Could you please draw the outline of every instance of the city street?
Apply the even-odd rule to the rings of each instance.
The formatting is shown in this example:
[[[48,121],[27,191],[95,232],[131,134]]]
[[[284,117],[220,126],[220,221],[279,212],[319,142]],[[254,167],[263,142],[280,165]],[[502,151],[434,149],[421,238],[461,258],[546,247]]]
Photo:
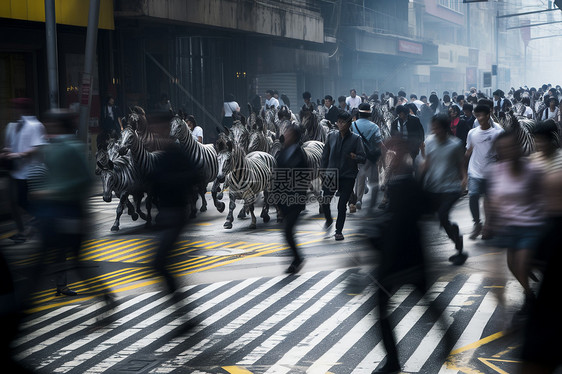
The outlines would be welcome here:
[[[307,260],[297,276],[283,274],[291,259],[274,215],[268,225],[259,220],[257,230],[248,230],[249,220],[235,219],[232,231],[223,229],[224,216],[212,208],[189,223],[173,251],[170,269],[181,285],[182,301],[176,302],[164,291],[163,282],[155,276],[150,264],[156,244],[155,232],[124,214],[119,232],[110,232],[117,203],[105,203],[99,195],[90,199],[93,222],[91,237],[83,246],[84,266],[96,266],[99,277],[79,280],[74,272],[68,272],[69,286],[80,294],[74,297],[54,296],[54,281],[41,282],[45,287],[34,295],[34,303],[21,328],[20,338],[14,343],[16,357],[40,372],[109,373],[370,373],[386,357],[377,322],[376,293],[381,291],[368,277],[368,264],[377,263],[377,256],[365,242],[361,227],[368,219],[366,209],[348,215],[343,242],[337,242],[323,230],[323,220],[316,205],[308,206],[297,228],[297,242]],[[422,222],[427,238],[430,290],[422,299],[411,287],[403,287],[391,296],[392,320],[404,373],[513,373],[516,368],[521,341],[518,333],[510,330],[510,321],[523,299],[520,287],[507,270],[504,252],[487,246],[482,240],[471,241],[466,237],[472,226],[466,198],[462,198],[451,216],[465,235],[465,247],[470,257],[463,266],[455,267],[447,261],[454,248],[436,220],[429,217]],[[2,250],[18,270],[33,265],[36,239],[17,246],[3,238]],[[110,311],[97,293],[102,280],[109,283],[118,297],[119,307]],[[432,301],[442,315],[437,323],[428,313],[428,306]],[[109,324],[99,323],[102,318],[109,319]]]

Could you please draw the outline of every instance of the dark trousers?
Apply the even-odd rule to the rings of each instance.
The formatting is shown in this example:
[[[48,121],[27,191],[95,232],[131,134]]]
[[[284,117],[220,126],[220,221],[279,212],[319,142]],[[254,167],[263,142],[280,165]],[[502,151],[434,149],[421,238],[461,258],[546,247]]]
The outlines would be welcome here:
[[[9,186],[10,196],[10,206],[13,218],[16,224],[17,228],[20,233],[24,231],[24,225],[22,213],[21,209],[28,211],[29,207],[28,200],[28,189],[27,180],[10,178]]]
[[[336,223],[336,233],[341,233],[342,232],[346,217],[347,202],[348,202],[352,193],[355,182],[355,178],[339,178],[338,183],[339,198],[337,207],[338,209],[338,213]],[[332,216],[330,206],[330,201],[336,191],[325,187],[323,189],[324,193],[324,197],[326,200],[322,205],[322,206],[326,220],[331,220]]]
[[[168,262],[168,256],[187,221],[186,211],[185,207],[174,208],[166,207],[162,207],[158,217],[160,222],[164,228],[161,233],[159,238],[160,242],[156,253],[153,265],[155,269],[165,280],[169,292],[173,294],[177,289],[176,281],[167,268]]]
[[[445,230],[449,238],[455,243],[459,234],[459,228],[456,223],[452,223],[449,219],[449,214],[457,200],[460,198],[460,193],[454,192],[446,193],[428,193],[432,212],[437,212],[440,224]]]
[[[301,257],[296,247],[296,242],[294,236],[294,230],[299,217],[300,213],[302,209],[301,206],[295,205],[287,206],[282,208],[284,224],[284,234],[287,242],[293,254],[295,260],[301,259]]]

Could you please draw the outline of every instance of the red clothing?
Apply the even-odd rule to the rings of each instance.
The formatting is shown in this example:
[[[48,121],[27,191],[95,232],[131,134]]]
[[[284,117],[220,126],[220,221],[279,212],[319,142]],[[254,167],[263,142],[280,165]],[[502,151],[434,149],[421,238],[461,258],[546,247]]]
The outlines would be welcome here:
[[[460,121],[460,117],[456,117],[458,118],[454,118],[451,122],[451,126],[450,126],[452,134],[456,136],[457,128],[458,124]]]

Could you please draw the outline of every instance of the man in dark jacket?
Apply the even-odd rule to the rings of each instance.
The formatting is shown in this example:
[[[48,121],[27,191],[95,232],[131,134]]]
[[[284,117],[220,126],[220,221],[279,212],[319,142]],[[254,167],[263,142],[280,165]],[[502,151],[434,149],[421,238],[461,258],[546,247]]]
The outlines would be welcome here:
[[[396,112],[398,116],[391,124],[391,136],[400,136],[407,141],[410,154],[414,161],[419,152],[419,149],[424,140],[425,135],[423,127],[418,117],[410,114],[410,109],[403,105],[396,106]]]
[[[305,171],[307,167],[307,161],[305,153],[300,145],[301,133],[300,126],[296,124],[291,124],[285,129],[284,136],[283,149],[276,155],[276,162],[277,166],[274,175],[274,192],[276,196],[277,203],[283,215],[285,237],[293,253],[294,258],[286,273],[297,273],[302,264],[303,260],[296,247],[296,242],[294,236],[294,229],[301,211],[305,209],[305,202],[307,190],[307,183],[302,186],[295,184],[296,178],[295,171]],[[283,183],[287,178],[287,176],[291,177],[289,183]]]
[[[339,109],[333,105],[333,97],[329,95],[325,95],[325,112],[326,110],[325,118],[331,122],[333,124],[337,123],[336,122],[338,117]]]
[[[330,208],[330,201],[336,190],[339,190],[338,213],[336,227],[335,240],[344,240],[342,232],[346,216],[346,206],[352,192],[358,172],[357,164],[366,162],[366,157],[361,137],[350,131],[352,119],[351,115],[346,112],[340,112],[337,117],[338,132],[332,132],[329,134],[325,144],[322,157],[321,168],[324,169],[323,192],[323,198],[322,205],[326,220],[326,228],[330,227],[333,221]]]

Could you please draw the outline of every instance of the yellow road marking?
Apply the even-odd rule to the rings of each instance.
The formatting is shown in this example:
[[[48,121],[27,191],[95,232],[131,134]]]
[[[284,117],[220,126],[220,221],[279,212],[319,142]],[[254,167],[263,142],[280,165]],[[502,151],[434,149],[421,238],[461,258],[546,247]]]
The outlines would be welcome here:
[[[93,248],[97,248],[109,245],[117,244],[117,245],[122,243],[122,239],[107,240],[101,239],[103,240],[98,240],[95,245],[90,245],[81,248],[81,253],[89,253]],[[136,239],[129,239],[132,240],[138,240]]]
[[[133,245],[147,241],[148,239],[143,240],[135,239],[130,239],[126,241],[120,241],[112,243],[108,242],[109,245],[105,245],[103,243],[96,245],[97,249],[85,251],[80,252],[83,259],[89,260],[90,259],[104,254],[105,253],[110,253],[118,250],[122,248],[126,248]],[[131,243],[124,246],[122,246],[127,243]],[[108,251],[108,249],[113,249],[112,251]],[[100,254],[96,252],[104,252]]]
[[[223,369],[229,373],[232,374],[251,374],[253,373],[249,371],[243,367],[239,366],[223,366],[222,369]]]
[[[480,347],[490,342],[498,339],[504,336],[506,334],[502,331],[493,334],[474,342],[462,347],[456,349],[450,352],[450,356],[458,354],[468,350],[475,349]]]
[[[208,249],[216,248],[217,247],[231,243],[232,242],[223,242],[219,243],[211,245],[204,246],[203,248]]]
[[[140,249],[154,244],[151,240],[149,243],[147,239],[147,241],[143,243],[136,243],[129,245],[125,247],[121,247],[114,250],[108,251],[108,252],[96,255],[96,257],[101,255],[105,255],[107,256],[97,258],[93,261],[106,261],[117,258],[128,253],[136,251]],[[106,255],[111,252],[113,254]]]
[[[252,244],[249,244],[238,247],[238,249],[249,249],[249,248],[263,245],[265,243],[256,243]]]
[[[517,363],[519,364],[523,361],[508,360],[502,359],[482,358],[478,358],[479,362],[480,361],[495,371],[500,374],[510,374],[490,362],[491,361],[500,362]]]

